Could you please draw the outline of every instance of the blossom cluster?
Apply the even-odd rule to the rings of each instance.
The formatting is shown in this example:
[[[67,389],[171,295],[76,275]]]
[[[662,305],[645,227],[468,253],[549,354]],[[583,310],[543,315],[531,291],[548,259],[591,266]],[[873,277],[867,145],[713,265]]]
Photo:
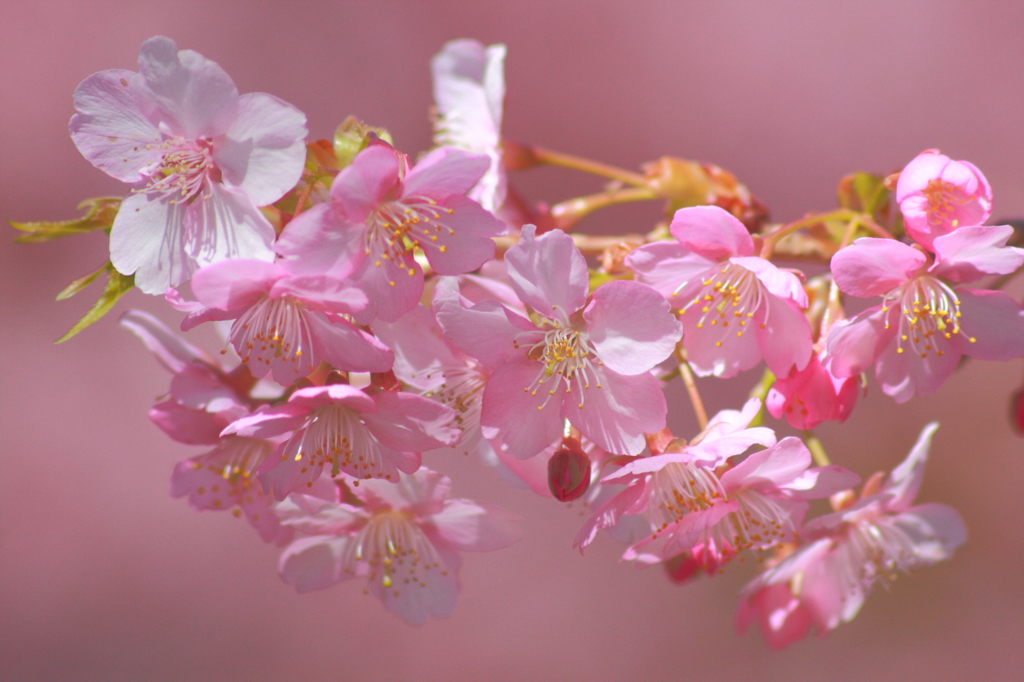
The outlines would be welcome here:
[[[109,222],[111,276],[164,299],[180,315],[182,332],[211,323],[225,339],[219,358],[200,350],[150,314],[131,310],[120,318],[172,375],[168,393],[150,412],[150,419],[173,440],[207,450],[176,465],[170,491],[197,509],[243,515],[264,541],[281,546],[280,576],[302,593],[358,577],[386,608],[414,625],[452,613],[462,552],[500,550],[520,537],[515,517],[486,503],[450,497],[452,480],[422,464],[470,453],[541,496],[584,503],[584,521],[572,544],[582,551],[603,532],[624,545],[623,561],[663,566],[674,583],[721,572],[738,554],[753,553],[768,566],[744,590],[736,620],[741,630],[757,622],[768,644],[778,648],[853,619],[874,583],[951,556],[967,535],[958,513],[936,502],[913,506],[937,424],[928,424],[904,462],[866,480],[829,461],[812,428],[850,416],[872,369],[879,388],[898,403],[937,391],[965,356],[1002,361],[1024,355],[1024,308],[999,289],[981,286],[1024,266],[1024,250],[1009,244],[1014,228],[990,225],[992,189],[976,167],[928,149],[888,179],[861,174],[873,192],[850,195],[838,210],[785,225],[768,224],[762,207],[728,172],[711,165],[665,158],[636,174],[501,139],[505,47],[453,40],[433,59],[436,147],[412,162],[384,131],[349,118],[331,140],[308,141],[304,114],[267,93],[239,95],[230,77],[214,62],[158,36],[143,43],[138,71],[110,70],[91,75],[76,90],[71,136],[87,161],[130,186]],[[634,184],[553,206],[532,205],[514,192],[507,171],[544,163],[567,166]],[[593,209],[638,197],[668,200],[667,219],[639,242],[573,233],[574,222]],[[732,378],[763,363],[765,374],[744,406],[707,417],[693,376]],[[679,378],[686,387],[701,431],[687,440],[669,430],[665,386]],[[780,263],[815,252],[828,271],[814,277]],[[804,434],[780,438],[765,422],[765,411]],[[881,301],[846,318],[844,296]],[[812,500],[829,500],[834,513],[807,520]]]

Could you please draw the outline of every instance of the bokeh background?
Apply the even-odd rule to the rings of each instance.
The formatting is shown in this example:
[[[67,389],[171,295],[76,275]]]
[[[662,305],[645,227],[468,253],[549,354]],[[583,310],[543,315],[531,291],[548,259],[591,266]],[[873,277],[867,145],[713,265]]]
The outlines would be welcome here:
[[[453,617],[413,629],[351,583],[300,596],[276,577],[276,551],[228,514],[196,513],[167,494],[171,466],[197,451],[169,442],[145,417],[150,404],[167,388],[168,377],[112,315],[65,345],[52,345],[98,295],[98,285],[66,303],[52,300],[63,285],[105,261],[103,237],[94,235],[39,245],[13,245],[13,229],[0,240],[0,677],[7,681],[274,680],[577,680],[1011,680],[1024,671],[1024,442],[1009,430],[1006,403],[1024,377],[1021,363],[970,363],[935,396],[897,406],[874,387],[844,427],[819,430],[834,461],[866,475],[898,463],[928,420],[941,420],[920,500],[952,504],[962,513],[972,534],[955,559],[875,590],[857,619],[822,639],[805,640],[782,653],[769,652],[756,633],[735,636],[732,624],[738,589],[755,574],[750,562],[682,588],[668,583],[659,569],[640,571],[617,560],[621,548],[605,537],[583,557],[569,548],[580,513],[506,485],[476,461],[433,462],[454,477],[456,495],[487,499],[522,516],[525,538],[505,551],[465,556],[462,594]],[[76,83],[102,68],[133,68],[141,41],[162,33],[222,64],[243,92],[270,92],[306,111],[313,137],[327,137],[348,113],[391,130],[399,147],[413,154],[429,146],[429,58],[447,40],[464,37],[508,44],[505,136],[632,167],[665,154],[711,161],[736,173],[781,221],[832,207],[837,178],[856,169],[889,173],[929,146],[979,165],[995,189],[996,217],[1024,216],[1024,3],[1010,2],[692,2],[489,2],[131,1],[117,2],[0,2],[0,218],[19,220],[70,218],[81,198],[123,193],[123,187],[82,160],[66,134]],[[599,181],[542,168],[513,178],[531,199],[557,200],[597,190]],[[643,231],[658,214],[658,206],[631,206],[582,223],[583,230]],[[712,410],[735,406],[759,374],[754,370],[725,387],[703,381]],[[161,302],[133,292],[117,308],[141,307],[175,319]],[[687,405],[677,390],[678,427],[688,433]]]

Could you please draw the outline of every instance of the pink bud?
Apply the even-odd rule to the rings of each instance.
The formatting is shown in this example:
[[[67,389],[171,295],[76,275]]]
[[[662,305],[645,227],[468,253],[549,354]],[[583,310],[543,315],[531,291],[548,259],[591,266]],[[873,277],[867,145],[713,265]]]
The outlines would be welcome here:
[[[548,476],[549,488],[556,499],[565,502],[577,499],[586,492],[590,484],[590,477],[591,463],[587,455],[583,452],[580,442],[574,438],[563,438],[562,442],[548,463]]]
[[[1012,395],[1010,403],[1010,418],[1012,426],[1018,434],[1024,436],[1024,387]]]

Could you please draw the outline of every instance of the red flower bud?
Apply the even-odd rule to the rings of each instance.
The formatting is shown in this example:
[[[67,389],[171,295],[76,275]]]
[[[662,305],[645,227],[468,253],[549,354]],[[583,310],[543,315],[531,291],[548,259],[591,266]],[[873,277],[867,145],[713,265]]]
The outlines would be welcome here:
[[[591,474],[591,463],[587,455],[583,452],[580,442],[574,438],[568,437],[563,439],[558,449],[549,461],[548,468],[549,488],[556,499],[565,502],[575,500],[584,494],[589,489]]]

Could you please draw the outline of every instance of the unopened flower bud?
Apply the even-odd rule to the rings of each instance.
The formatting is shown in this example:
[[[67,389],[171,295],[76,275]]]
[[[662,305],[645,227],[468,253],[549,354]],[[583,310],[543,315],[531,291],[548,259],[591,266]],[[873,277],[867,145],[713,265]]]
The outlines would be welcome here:
[[[554,497],[560,501],[566,502],[574,500],[582,496],[589,489],[591,474],[591,463],[588,456],[583,452],[580,442],[574,438],[568,437],[563,439],[559,447],[548,463],[548,477],[549,487]]]

